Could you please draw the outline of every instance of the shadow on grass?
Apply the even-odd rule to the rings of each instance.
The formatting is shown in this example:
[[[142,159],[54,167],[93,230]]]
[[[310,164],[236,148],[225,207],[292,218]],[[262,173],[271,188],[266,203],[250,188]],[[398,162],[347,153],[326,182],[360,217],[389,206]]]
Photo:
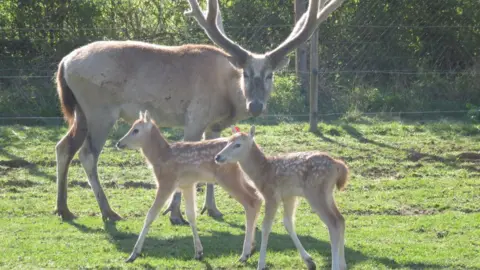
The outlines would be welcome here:
[[[137,260],[147,257],[165,258],[186,261],[193,260],[194,251],[193,246],[193,238],[190,236],[185,236],[161,239],[156,237],[151,237],[147,236],[143,247],[142,254]],[[210,231],[211,235],[205,236],[199,231],[201,240],[204,247],[204,258],[201,262],[205,265],[206,269],[213,269],[208,261],[209,259],[223,256],[227,256],[237,253],[239,258],[240,256],[244,238],[244,234],[237,235],[233,235],[229,233]],[[84,233],[107,233],[108,240],[120,251],[125,253],[125,260],[133,249],[139,234],[134,233],[118,231],[114,222],[104,222],[104,229],[96,228],[92,228],[72,221],[68,223]],[[423,269],[427,268],[444,269],[464,268],[463,266],[457,265],[442,265],[423,263],[398,263],[391,259],[384,257],[376,257],[367,255],[357,250],[352,249],[346,246],[345,251],[348,266],[351,267],[364,261],[370,260],[389,268],[400,268]],[[298,236],[306,251],[315,250],[324,256],[320,258],[313,258],[317,262],[322,261],[323,265],[331,268],[330,257],[330,243],[308,236]],[[288,233],[280,234],[272,232],[269,237],[268,250],[273,251],[282,252],[296,249]],[[267,264],[271,269],[275,268],[273,256],[267,256]],[[258,252],[260,244],[261,233],[257,231],[256,234],[257,246],[255,252]],[[257,261],[250,259],[245,266],[256,268]],[[294,259],[301,260],[297,255]],[[241,264],[236,261],[231,264]],[[468,268],[471,269],[480,270],[480,268]],[[239,225],[235,227],[243,227]]]
[[[357,140],[361,143],[374,145],[383,148],[402,151],[407,154],[407,159],[414,162],[424,159],[428,161],[441,162],[445,165],[456,169],[460,169],[462,168],[467,170],[476,172],[480,172],[480,169],[474,166],[468,165],[463,166],[458,163],[460,163],[457,157],[442,157],[442,156],[425,153],[413,150],[414,149],[407,149],[394,146],[367,138],[360,132],[354,127],[348,124],[342,124],[341,127],[346,133]],[[344,144],[325,136],[325,135],[320,132],[316,132],[315,135],[325,141],[334,144],[344,147],[362,151],[368,153],[374,152],[374,149],[356,147],[349,145]],[[392,160],[399,161],[399,159],[394,157],[390,157]]]
[[[50,181],[55,182],[56,180],[56,176],[48,174],[39,170],[37,164],[31,163],[24,159],[18,156],[12,154],[6,151],[4,148],[0,147],[0,156],[4,156],[10,160],[2,160],[0,161],[0,165],[6,167],[7,169],[20,168],[25,168],[28,170],[29,174],[35,175],[46,179]]]

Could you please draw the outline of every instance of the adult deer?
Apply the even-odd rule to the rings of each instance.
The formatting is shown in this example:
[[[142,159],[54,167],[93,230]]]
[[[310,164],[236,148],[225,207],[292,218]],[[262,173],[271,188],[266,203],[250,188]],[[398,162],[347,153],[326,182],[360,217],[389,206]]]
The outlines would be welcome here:
[[[221,27],[221,15],[216,0],[208,0],[208,11],[205,16],[197,1],[189,0],[192,10],[186,13],[194,17],[213,42],[226,51],[207,45],[162,46],[142,42],[128,41],[97,41],[76,49],[62,59],[57,72],[57,88],[63,113],[70,127],[67,133],[56,145],[57,168],[57,213],[64,219],[74,218],[67,205],[67,175],[70,163],[76,153],[80,149],[79,158],[94,193],[104,219],[119,220],[120,216],[112,210],[98,179],[97,166],[99,156],[112,126],[120,117],[131,124],[136,118],[138,111],[148,109],[161,127],[184,126],[184,141],[199,141],[204,133],[206,138],[216,138],[224,128],[240,120],[261,114],[272,90],[274,72],[287,64],[286,55],[308,39],[319,23],[341,4],[342,0],[333,0],[320,10],[317,0],[311,0],[308,10],[295,26],[289,37],[275,49],[264,54],[253,54],[227,38]],[[169,208],[171,212],[170,220],[174,224],[186,223],[179,210],[180,194],[176,193]],[[210,183],[207,187],[206,207],[211,215],[222,215],[215,207],[213,187]]]

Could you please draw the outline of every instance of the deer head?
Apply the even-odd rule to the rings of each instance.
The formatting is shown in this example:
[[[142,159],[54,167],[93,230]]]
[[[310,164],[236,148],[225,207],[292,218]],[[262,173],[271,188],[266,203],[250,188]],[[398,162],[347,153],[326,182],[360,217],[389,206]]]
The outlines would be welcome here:
[[[208,8],[206,12],[202,11],[197,0],[188,0],[191,8],[192,9],[184,13],[188,16],[192,16],[203,29],[213,43],[224,49],[230,55],[229,60],[233,66],[243,71],[242,89],[246,98],[246,102],[247,110],[255,117],[261,114],[265,108],[266,102],[270,96],[272,90],[273,80],[273,73],[287,65],[289,61],[286,55],[308,40],[320,23],[326,20],[330,14],[340,6],[344,0],[309,0],[308,10],[302,16],[295,25],[291,33],[279,46],[274,49],[261,54],[250,52],[228,38],[223,30],[223,25],[219,8],[218,0],[207,0]]]

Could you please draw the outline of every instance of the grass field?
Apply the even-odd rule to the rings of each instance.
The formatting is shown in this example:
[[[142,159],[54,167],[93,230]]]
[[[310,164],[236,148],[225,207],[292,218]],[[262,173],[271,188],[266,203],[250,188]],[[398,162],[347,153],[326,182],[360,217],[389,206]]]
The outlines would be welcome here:
[[[345,192],[336,192],[336,200],[346,219],[346,257],[349,269],[480,269],[480,158],[472,152],[480,152],[480,125],[443,121],[428,123],[400,123],[366,119],[358,123],[334,122],[320,125],[318,134],[308,133],[306,124],[282,124],[271,126],[257,126],[257,141],[268,154],[306,150],[322,150],[346,161],[351,170],[351,179]],[[139,152],[116,150],[114,144],[129,126],[119,126],[107,143],[99,162],[99,173],[103,186],[112,206],[126,220],[103,224],[95,198],[76,158],[69,172],[69,207],[79,218],[71,222],[62,222],[53,212],[56,198],[54,145],[65,132],[65,127],[30,127],[16,126],[0,126],[0,254],[0,267],[4,269],[61,268],[178,268],[210,269],[255,268],[258,258],[257,251],[245,266],[236,262],[240,255],[243,241],[244,215],[240,205],[217,187],[217,205],[224,214],[223,220],[216,220],[204,215],[198,217],[199,232],[204,248],[204,261],[193,261],[193,243],[189,226],[172,226],[166,216],[161,216],[154,223],[145,243],[143,255],[132,264],[123,263],[132,249],[154,196],[154,181]],[[317,264],[318,269],[330,268],[330,249],[326,227],[302,199],[297,215],[296,226],[300,239]],[[282,224],[282,211],[280,207],[270,238],[266,265],[272,269],[301,269],[306,268]],[[178,133],[164,132],[170,140],[179,140]],[[202,189],[198,194],[198,205],[202,206],[205,195]],[[258,252],[261,230],[257,230],[256,238]],[[248,130],[248,125],[240,125],[241,130]],[[263,218],[261,213],[258,229]]]

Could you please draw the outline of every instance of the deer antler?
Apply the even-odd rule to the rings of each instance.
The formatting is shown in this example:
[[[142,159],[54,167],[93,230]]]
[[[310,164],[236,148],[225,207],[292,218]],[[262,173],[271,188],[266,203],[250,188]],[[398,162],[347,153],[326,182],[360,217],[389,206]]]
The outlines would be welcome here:
[[[311,0],[309,3],[308,9],[297,22],[288,38],[276,48],[266,53],[270,58],[273,64],[274,65],[282,60],[283,57],[301,44],[308,40],[313,33],[320,24],[327,19],[329,15],[339,7],[345,0],[331,0],[325,7],[325,1]]]
[[[208,8],[205,16],[205,12],[201,10],[197,0],[188,0],[191,8],[192,9],[184,13],[185,15],[194,17],[198,24],[203,28],[205,32],[214,43],[221,47],[237,60],[238,63],[243,64],[246,60],[249,54],[249,52],[228,38],[225,33],[223,26],[221,15],[219,8],[218,0],[208,0]]]

